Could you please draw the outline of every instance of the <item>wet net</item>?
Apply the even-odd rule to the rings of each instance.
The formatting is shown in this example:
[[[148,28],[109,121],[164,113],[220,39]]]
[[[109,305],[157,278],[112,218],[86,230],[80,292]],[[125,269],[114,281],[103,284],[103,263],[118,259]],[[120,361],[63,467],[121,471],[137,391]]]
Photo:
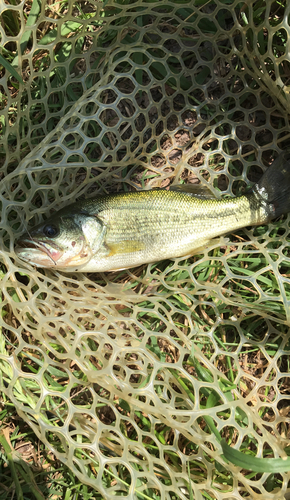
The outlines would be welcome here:
[[[158,1],[64,1],[59,3],[34,1],[30,2],[0,3],[1,44],[6,54],[16,54],[12,63],[25,82],[21,84],[1,65],[0,91],[1,163],[1,268],[2,298],[0,360],[2,390],[47,447],[85,483],[94,487],[104,499],[119,498],[202,499],[276,499],[289,498],[288,472],[274,474],[248,471],[225,460],[220,439],[248,456],[286,458],[289,444],[290,260],[289,216],[262,227],[242,229],[191,257],[168,260],[120,272],[100,274],[76,274],[31,268],[15,258],[14,239],[57,209],[80,198],[105,193],[201,182],[218,195],[238,195],[255,182],[289,142],[289,2],[224,0]],[[11,18],[18,30],[15,36],[3,28]]]

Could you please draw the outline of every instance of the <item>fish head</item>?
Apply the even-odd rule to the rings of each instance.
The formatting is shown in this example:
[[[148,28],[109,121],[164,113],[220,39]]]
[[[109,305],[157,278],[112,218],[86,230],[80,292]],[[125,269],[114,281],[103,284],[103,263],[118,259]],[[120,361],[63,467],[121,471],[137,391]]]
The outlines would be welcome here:
[[[68,213],[67,209],[57,213],[42,223],[34,227],[28,232],[24,234],[17,240],[15,250],[16,255],[21,259],[29,263],[38,267],[53,268],[76,268],[88,262],[91,258],[95,250],[98,250],[94,246],[101,238],[103,231],[102,225],[97,218],[85,214],[77,213]]]

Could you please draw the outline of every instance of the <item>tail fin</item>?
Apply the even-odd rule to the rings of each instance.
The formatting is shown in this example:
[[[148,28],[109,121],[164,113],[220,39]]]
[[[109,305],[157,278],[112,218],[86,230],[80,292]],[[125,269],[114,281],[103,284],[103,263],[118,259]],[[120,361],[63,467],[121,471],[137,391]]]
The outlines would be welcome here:
[[[254,186],[253,190],[257,196],[258,196],[268,205],[271,218],[275,218],[290,211],[290,151],[285,151],[278,156],[278,157],[266,171],[258,183]]]

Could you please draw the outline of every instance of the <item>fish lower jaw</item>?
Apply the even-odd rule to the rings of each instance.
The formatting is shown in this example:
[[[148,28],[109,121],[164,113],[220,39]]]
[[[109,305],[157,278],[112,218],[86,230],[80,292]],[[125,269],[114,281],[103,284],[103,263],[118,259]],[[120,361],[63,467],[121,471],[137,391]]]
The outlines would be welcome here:
[[[53,258],[46,253],[38,249],[29,248],[29,250],[24,250],[20,247],[16,247],[15,252],[18,257],[22,260],[33,266],[39,267],[50,268],[56,268],[56,263]]]

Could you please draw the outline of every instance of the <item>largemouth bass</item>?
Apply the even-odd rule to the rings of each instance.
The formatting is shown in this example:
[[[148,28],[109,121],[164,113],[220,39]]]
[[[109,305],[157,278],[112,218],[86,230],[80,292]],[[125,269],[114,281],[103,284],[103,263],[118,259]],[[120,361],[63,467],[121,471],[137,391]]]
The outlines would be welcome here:
[[[290,210],[290,167],[289,154],[283,153],[273,163],[249,194],[234,198],[217,199],[203,194],[199,196],[183,192],[181,185],[179,191],[153,190],[105,195],[74,203],[53,214],[49,219],[33,228],[19,239],[15,250],[18,257],[31,264],[40,267],[86,272],[119,270],[159,260],[192,254],[195,250],[206,246],[213,238],[246,226],[264,224]]]

